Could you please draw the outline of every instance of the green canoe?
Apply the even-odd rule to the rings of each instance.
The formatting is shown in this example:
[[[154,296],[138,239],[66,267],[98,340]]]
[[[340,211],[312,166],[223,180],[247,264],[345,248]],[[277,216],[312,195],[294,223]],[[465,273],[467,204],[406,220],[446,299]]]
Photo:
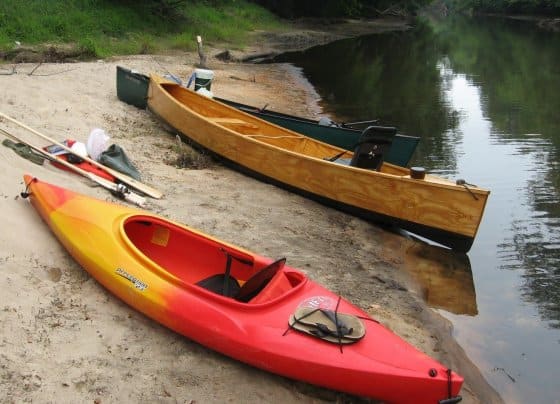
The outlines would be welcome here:
[[[149,77],[141,73],[119,66],[117,66],[116,80],[117,94],[118,99],[124,102],[142,109],[147,107],[147,94],[149,82]]]

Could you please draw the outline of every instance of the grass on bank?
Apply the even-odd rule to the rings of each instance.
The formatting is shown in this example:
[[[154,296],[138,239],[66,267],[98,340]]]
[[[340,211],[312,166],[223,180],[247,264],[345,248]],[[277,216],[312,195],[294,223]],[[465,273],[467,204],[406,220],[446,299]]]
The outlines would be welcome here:
[[[225,43],[234,48],[241,48],[246,45],[247,36],[250,31],[258,29],[279,29],[282,25],[278,18],[266,10],[245,0],[232,0],[194,1],[185,3],[171,15],[163,16],[152,1],[70,0],[0,0],[0,50],[6,51],[14,49],[17,40],[23,47],[37,47],[45,44],[54,45],[73,45],[87,54],[102,58],[115,55],[151,53],[167,49],[194,50],[196,35],[202,35],[206,44]]]

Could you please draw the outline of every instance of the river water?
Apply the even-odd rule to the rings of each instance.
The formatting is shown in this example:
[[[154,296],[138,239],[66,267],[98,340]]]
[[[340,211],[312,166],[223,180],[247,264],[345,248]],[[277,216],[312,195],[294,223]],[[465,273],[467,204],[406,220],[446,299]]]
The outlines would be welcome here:
[[[342,121],[356,121],[376,117],[383,123],[396,125],[403,134],[420,136],[422,140],[412,163],[424,167],[430,172],[454,179],[461,178],[490,190],[491,194],[477,238],[467,258],[470,265],[467,280],[437,284],[449,294],[462,296],[465,289],[474,287],[469,310],[447,309],[440,304],[432,306],[454,323],[454,335],[490,383],[508,403],[560,403],[560,119],[560,34],[540,30],[532,23],[514,20],[453,18],[443,21],[421,20],[410,31],[379,34],[344,40],[298,52],[281,55],[274,61],[291,63],[300,69],[319,94],[325,111]]]

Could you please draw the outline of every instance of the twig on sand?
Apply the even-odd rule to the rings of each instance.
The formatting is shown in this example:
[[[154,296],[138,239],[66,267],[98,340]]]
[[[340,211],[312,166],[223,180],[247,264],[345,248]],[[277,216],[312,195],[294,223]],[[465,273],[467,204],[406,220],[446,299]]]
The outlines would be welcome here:
[[[32,76],[30,75],[43,77],[50,76],[54,76],[58,74],[67,73],[72,71],[73,70],[77,70],[78,68],[76,67],[72,69],[70,69],[62,70],[58,72],[43,74],[33,74],[33,72],[29,73],[28,76]]]
[[[499,371],[503,372],[514,384],[516,382],[515,378],[510,375],[504,368],[500,367],[498,367],[494,368],[495,371]]]
[[[31,72],[27,73],[28,76],[33,76],[31,75],[38,76],[50,76],[60,74],[74,70],[78,68],[74,68],[47,74],[34,74],[34,73],[43,63],[44,62],[40,62],[33,68]],[[16,68],[15,64],[13,67],[12,65],[12,70],[9,72],[0,72],[0,75],[12,75],[17,74]]]
[[[256,82],[256,80],[255,76],[249,79],[238,77],[239,76],[230,75],[229,78],[236,80],[244,81],[255,82]]]
[[[41,62],[35,66],[29,74],[28,72],[28,76],[34,75],[33,74],[35,71],[36,70],[41,66],[43,62]]]
[[[70,69],[63,70],[59,72],[58,72],[43,74],[33,74],[43,63],[44,62],[39,62],[39,64],[32,69],[29,73],[26,74],[29,76],[42,76],[40,77],[49,76],[53,76],[57,74],[60,74],[72,71],[72,70],[76,70],[78,68]]]

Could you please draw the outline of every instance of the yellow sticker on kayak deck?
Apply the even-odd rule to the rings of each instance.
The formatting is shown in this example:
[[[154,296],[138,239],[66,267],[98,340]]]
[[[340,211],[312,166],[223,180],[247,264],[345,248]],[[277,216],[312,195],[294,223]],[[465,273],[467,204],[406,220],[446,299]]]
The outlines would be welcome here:
[[[155,226],[151,241],[151,243],[161,246],[166,247],[169,241],[170,230],[166,227],[160,226]]]

